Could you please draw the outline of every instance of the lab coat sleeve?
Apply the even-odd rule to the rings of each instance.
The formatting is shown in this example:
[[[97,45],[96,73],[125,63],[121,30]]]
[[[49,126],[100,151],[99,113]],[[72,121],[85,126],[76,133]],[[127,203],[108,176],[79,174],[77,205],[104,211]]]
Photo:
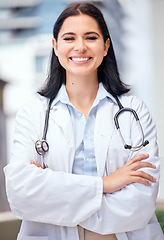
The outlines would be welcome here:
[[[140,121],[144,131],[145,137],[150,143],[144,148],[138,152],[130,152],[128,160],[137,155],[144,153],[149,153],[149,158],[143,161],[148,161],[156,165],[156,169],[146,168],[141,169],[157,178],[157,182],[152,184],[151,186],[146,186],[139,183],[135,183],[128,185],[122,189],[111,194],[103,194],[102,204],[100,209],[89,218],[79,224],[83,227],[101,234],[105,234],[127,232],[143,228],[148,224],[154,213],[156,205],[156,199],[158,191],[159,175],[159,166],[158,149],[156,139],[156,128],[154,124],[147,108],[144,104],[134,97],[132,98],[130,107],[136,110],[140,118]],[[141,134],[138,129],[136,121],[131,119],[131,122],[126,125],[131,126],[132,142],[131,141],[132,146],[138,146],[141,142]],[[121,154],[117,155],[117,153],[112,155],[113,161],[117,161],[121,160]],[[122,101],[123,105],[127,107],[127,103]]]
[[[16,119],[13,150],[11,161],[4,169],[4,171],[6,178],[6,190],[11,209],[16,217],[25,220],[47,223],[64,226],[68,226],[72,227],[77,225],[77,224],[90,216],[100,208],[101,205],[103,186],[101,177],[80,176],[63,172],[56,172],[49,169],[41,169],[30,163],[32,160],[35,161],[39,160],[39,156],[35,150],[35,141],[41,138],[40,133],[41,135],[43,129],[40,122],[44,122],[44,118],[45,114],[42,109],[40,110],[40,104],[37,104],[35,100],[31,104],[24,107],[18,112]]]

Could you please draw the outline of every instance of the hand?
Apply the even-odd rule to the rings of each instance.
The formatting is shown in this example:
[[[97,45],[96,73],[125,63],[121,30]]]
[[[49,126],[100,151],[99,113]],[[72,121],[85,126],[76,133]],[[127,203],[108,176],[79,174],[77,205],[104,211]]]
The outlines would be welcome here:
[[[40,161],[34,162],[36,161],[31,161],[31,164],[33,164],[37,166],[39,168],[43,169],[43,168],[39,162]]]
[[[156,178],[155,178],[149,174],[148,174],[143,171],[137,171],[138,169],[146,167],[151,168],[156,168],[156,166],[148,162],[142,162],[141,160],[148,158],[150,156],[147,154],[144,154],[137,156],[128,161],[125,165],[108,176],[104,177],[102,177],[103,181],[103,192],[106,193],[112,193],[121,189],[127,185],[131,184],[132,183],[140,183],[149,186],[151,185],[151,182],[155,182],[156,180]]]

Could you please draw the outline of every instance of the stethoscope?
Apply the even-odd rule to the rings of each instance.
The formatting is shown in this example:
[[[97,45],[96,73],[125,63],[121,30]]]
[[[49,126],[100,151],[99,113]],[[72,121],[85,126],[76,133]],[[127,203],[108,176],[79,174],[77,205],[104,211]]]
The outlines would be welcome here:
[[[144,139],[144,134],[143,129],[140,122],[139,118],[136,112],[136,111],[131,108],[123,107],[120,101],[116,95],[115,98],[119,107],[119,109],[116,113],[114,117],[114,120],[116,128],[118,131],[122,141],[125,149],[127,149],[131,151],[138,151],[144,147],[148,144],[149,144],[149,141]],[[127,144],[124,139],[120,129],[119,122],[118,120],[120,115],[125,112],[131,112],[139,125],[141,132],[141,143],[140,145],[135,147]],[[35,144],[35,146],[36,150],[39,155],[43,155],[49,150],[49,146],[46,140],[46,134],[47,136],[49,118],[51,105],[51,104],[53,100],[54,99],[49,100],[48,106],[45,117],[45,122],[44,127],[42,140],[37,140]]]
[[[37,140],[35,144],[35,148],[37,152],[39,155],[43,155],[49,150],[49,146],[46,140],[46,137],[48,129],[49,116],[50,112],[51,104],[53,100],[54,99],[50,99],[48,105],[48,107],[46,111],[45,120],[43,133],[42,140]]]
[[[143,129],[140,122],[139,118],[135,110],[131,108],[123,107],[120,101],[116,95],[115,98],[119,107],[119,111],[115,113],[114,120],[116,128],[118,131],[123,143],[125,149],[128,149],[132,151],[138,151],[144,147],[148,144],[149,144],[149,141],[144,139],[144,134]],[[141,131],[141,144],[138,146],[134,147],[130,145],[126,144],[126,143],[120,130],[120,128],[118,120],[119,116],[124,112],[131,112],[136,120],[136,121],[138,124]]]

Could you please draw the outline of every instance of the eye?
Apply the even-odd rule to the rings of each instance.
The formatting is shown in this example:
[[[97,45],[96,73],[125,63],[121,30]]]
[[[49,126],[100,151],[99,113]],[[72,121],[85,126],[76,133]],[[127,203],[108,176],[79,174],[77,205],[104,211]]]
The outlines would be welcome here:
[[[92,41],[96,40],[98,38],[95,36],[89,36],[85,39]]]
[[[69,41],[73,41],[74,39],[74,37],[66,37],[62,40]]]

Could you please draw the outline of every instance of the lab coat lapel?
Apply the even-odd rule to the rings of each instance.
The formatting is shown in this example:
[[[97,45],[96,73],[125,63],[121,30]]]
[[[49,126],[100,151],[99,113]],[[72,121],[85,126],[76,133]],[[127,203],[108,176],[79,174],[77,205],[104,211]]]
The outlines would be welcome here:
[[[102,177],[104,173],[105,168],[105,164],[107,155],[107,153],[114,128],[114,119],[113,121],[114,113],[114,107],[113,103],[107,102],[104,104],[99,104],[97,112],[95,127],[95,137],[94,135],[95,141],[95,152],[97,167],[97,174]]]
[[[69,152],[72,151],[71,158],[70,160],[69,158],[69,162],[70,170],[69,168],[70,173],[72,171],[72,167],[74,158],[75,144],[74,140],[74,136],[72,124],[71,118],[67,107],[66,105],[62,104],[59,103],[58,105],[54,106],[52,110],[50,112],[50,119],[60,127],[63,133],[64,137],[65,138],[67,143],[67,147]],[[59,140],[60,142],[60,139]]]

